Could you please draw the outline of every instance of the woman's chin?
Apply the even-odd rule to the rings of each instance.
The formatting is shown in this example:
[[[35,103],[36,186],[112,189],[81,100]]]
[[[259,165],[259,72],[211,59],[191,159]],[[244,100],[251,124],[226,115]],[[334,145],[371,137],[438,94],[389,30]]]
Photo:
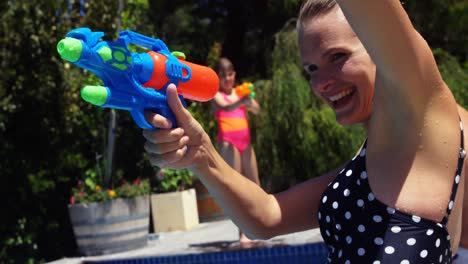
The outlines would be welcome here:
[[[353,125],[358,124],[363,124],[367,122],[368,118],[366,118],[363,116],[349,114],[345,114],[341,113],[339,114],[335,112],[336,116],[336,120],[340,125],[345,126]]]
[[[347,126],[355,124],[356,123],[351,120],[344,118],[337,118],[336,120],[339,124],[343,126]]]

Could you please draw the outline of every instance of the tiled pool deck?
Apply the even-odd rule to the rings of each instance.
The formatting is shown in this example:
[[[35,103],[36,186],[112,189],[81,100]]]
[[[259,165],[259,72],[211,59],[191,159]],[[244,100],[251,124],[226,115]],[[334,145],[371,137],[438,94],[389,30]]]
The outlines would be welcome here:
[[[79,257],[73,258],[67,257],[48,263],[51,264],[78,264],[89,261],[102,261],[126,259],[161,256],[168,256],[199,253],[215,252],[240,249],[237,242],[238,236],[238,229],[231,221],[226,219],[217,221],[201,223],[197,227],[187,231],[179,231],[156,234],[150,234],[147,246],[140,249],[105,255],[88,257]],[[299,245],[313,243],[318,243],[323,241],[318,229],[310,230],[276,237],[268,240],[258,242],[258,247],[273,247],[285,245]]]

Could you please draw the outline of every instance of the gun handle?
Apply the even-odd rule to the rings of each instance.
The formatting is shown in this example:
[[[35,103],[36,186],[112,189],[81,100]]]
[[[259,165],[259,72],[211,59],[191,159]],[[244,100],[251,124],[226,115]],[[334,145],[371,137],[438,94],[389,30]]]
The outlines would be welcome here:
[[[144,111],[149,109],[139,109],[133,108],[130,112],[134,120],[140,128],[145,129],[153,130],[158,129],[146,121],[144,114]],[[172,128],[176,128],[177,127],[177,123],[175,117],[173,113],[170,109],[168,105],[166,105],[166,107],[158,109],[152,109],[153,112],[161,115],[170,120],[172,124]],[[184,107],[186,107],[186,104],[182,95],[178,95]]]

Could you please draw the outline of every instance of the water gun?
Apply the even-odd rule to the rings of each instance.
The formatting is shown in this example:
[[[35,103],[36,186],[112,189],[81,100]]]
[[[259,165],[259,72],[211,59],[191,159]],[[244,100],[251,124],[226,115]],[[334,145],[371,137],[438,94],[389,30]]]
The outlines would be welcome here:
[[[235,87],[234,89],[236,93],[239,97],[244,97],[242,96],[248,95],[252,98],[255,97],[254,86],[251,82],[245,82]]]
[[[170,52],[165,43],[159,39],[155,39],[129,30],[120,31],[118,39],[114,42],[99,40],[104,36],[104,32],[94,32],[85,27],[74,29],[68,32],[65,38],[59,41],[57,45],[57,50],[61,58],[77,66],[88,70],[97,75],[103,82],[105,86],[91,85],[84,86],[80,93],[83,100],[100,107],[120,109],[129,111],[133,119],[141,129],[156,129],[144,119],[144,111],[149,110],[162,115],[172,121],[173,127],[176,127],[176,120],[167,103],[166,96],[166,90],[169,83],[174,83],[178,88],[178,94],[185,107],[184,98],[202,102],[211,100],[215,95],[219,86],[219,80],[216,73],[210,68],[185,61],[185,55],[181,52]],[[131,52],[128,48],[129,44],[138,45],[150,51],[141,53]]]

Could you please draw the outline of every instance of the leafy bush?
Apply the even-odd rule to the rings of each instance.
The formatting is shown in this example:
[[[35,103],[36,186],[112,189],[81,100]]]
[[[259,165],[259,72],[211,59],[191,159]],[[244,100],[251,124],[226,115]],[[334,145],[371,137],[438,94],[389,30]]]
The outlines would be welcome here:
[[[20,218],[13,229],[14,231],[10,236],[6,237],[1,240],[3,246],[1,247],[0,254],[0,260],[2,260],[2,263],[26,263],[30,264],[37,263],[34,259],[38,254],[38,248],[34,238],[34,234],[29,231],[26,218]]]
[[[161,169],[157,174],[157,183],[154,192],[159,193],[173,192],[178,191],[182,191],[188,189],[192,187],[196,179],[192,172],[185,170]]]
[[[435,49],[433,52],[439,69],[441,73],[445,82],[452,91],[457,102],[462,106],[466,108],[468,107],[468,90],[466,89],[466,85],[468,82],[468,74],[467,70],[462,67],[458,62],[456,58],[449,53],[441,49]]]

